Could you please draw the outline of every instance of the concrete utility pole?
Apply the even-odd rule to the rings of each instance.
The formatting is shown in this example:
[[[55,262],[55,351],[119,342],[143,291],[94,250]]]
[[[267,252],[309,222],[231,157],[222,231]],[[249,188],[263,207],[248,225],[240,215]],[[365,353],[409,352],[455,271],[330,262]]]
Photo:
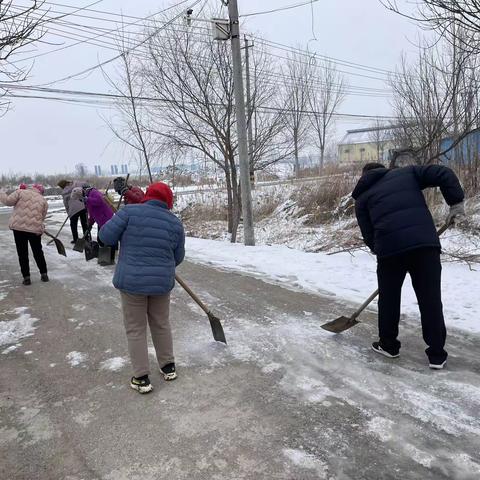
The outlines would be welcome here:
[[[248,246],[254,246],[255,242],[252,201],[250,180],[249,176],[250,174],[245,107],[241,51],[238,7],[237,0],[229,0],[228,5],[231,33],[231,41],[235,96],[237,127],[239,157],[240,171],[240,181],[242,201],[242,207],[244,231],[244,243]]]
[[[244,42],[246,70],[246,93],[247,97],[248,117],[248,139],[249,155],[250,177],[251,188],[255,190],[255,172],[253,162],[253,121],[254,107],[252,103],[251,94],[250,58],[249,49],[255,47],[253,42],[250,44],[246,36],[244,38]]]

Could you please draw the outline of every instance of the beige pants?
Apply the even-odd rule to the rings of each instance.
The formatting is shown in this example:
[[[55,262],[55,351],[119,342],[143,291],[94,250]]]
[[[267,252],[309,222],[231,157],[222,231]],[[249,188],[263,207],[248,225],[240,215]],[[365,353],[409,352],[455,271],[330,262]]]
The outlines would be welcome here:
[[[150,374],[147,340],[147,321],[149,326],[160,369],[167,364],[174,362],[172,334],[169,319],[170,294],[154,296],[136,295],[120,292],[123,310],[124,320],[130,357],[135,377],[139,377]]]

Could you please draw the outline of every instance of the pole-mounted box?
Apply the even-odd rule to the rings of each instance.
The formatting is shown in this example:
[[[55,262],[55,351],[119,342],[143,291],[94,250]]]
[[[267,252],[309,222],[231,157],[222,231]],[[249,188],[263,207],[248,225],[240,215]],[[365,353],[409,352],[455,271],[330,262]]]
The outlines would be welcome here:
[[[227,19],[212,18],[211,22],[212,28],[212,35],[214,40],[222,41],[226,41],[231,38],[231,34],[230,21]]]

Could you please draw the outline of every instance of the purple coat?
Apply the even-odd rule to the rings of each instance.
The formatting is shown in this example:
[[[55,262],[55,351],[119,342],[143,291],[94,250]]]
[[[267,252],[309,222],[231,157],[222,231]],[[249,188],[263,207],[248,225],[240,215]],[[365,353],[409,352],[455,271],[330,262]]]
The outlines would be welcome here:
[[[108,221],[113,217],[114,212],[106,202],[103,197],[102,193],[95,189],[92,189],[88,194],[86,200],[86,204],[88,212],[89,218],[89,224],[92,225],[96,222],[99,228],[100,228]]]

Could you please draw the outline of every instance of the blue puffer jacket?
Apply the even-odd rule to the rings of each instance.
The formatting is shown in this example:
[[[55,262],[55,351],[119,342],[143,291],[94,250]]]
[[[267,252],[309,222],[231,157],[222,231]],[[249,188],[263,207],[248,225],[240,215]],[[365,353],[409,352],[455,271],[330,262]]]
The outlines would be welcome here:
[[[183,261],[185,253],[185,243],[184,230],[181,222],[175,215],[168,210],[165,203],[154,199],[143,204],[128,205],[123,208],[100,229],[99,237],[105,244],[113,246],[120,242],[120,253],[113,281],[114,286],[118,289],[131,294],[152,295],[165,295],[173,289],[175,282],[175,267]]]
[[[429,187],[439,187],[448,205],[453,205],[464,201],[464,193],[454,172],[449,168],[438,165],[412,166],[390,170],[383,168],[374,169],[366,172],[361,178],[352,194],[356,202],[356,215],[365,243],[379,258],[392,256],[423,247],[441,247],[432,216],[426,203],[422,190]]]

